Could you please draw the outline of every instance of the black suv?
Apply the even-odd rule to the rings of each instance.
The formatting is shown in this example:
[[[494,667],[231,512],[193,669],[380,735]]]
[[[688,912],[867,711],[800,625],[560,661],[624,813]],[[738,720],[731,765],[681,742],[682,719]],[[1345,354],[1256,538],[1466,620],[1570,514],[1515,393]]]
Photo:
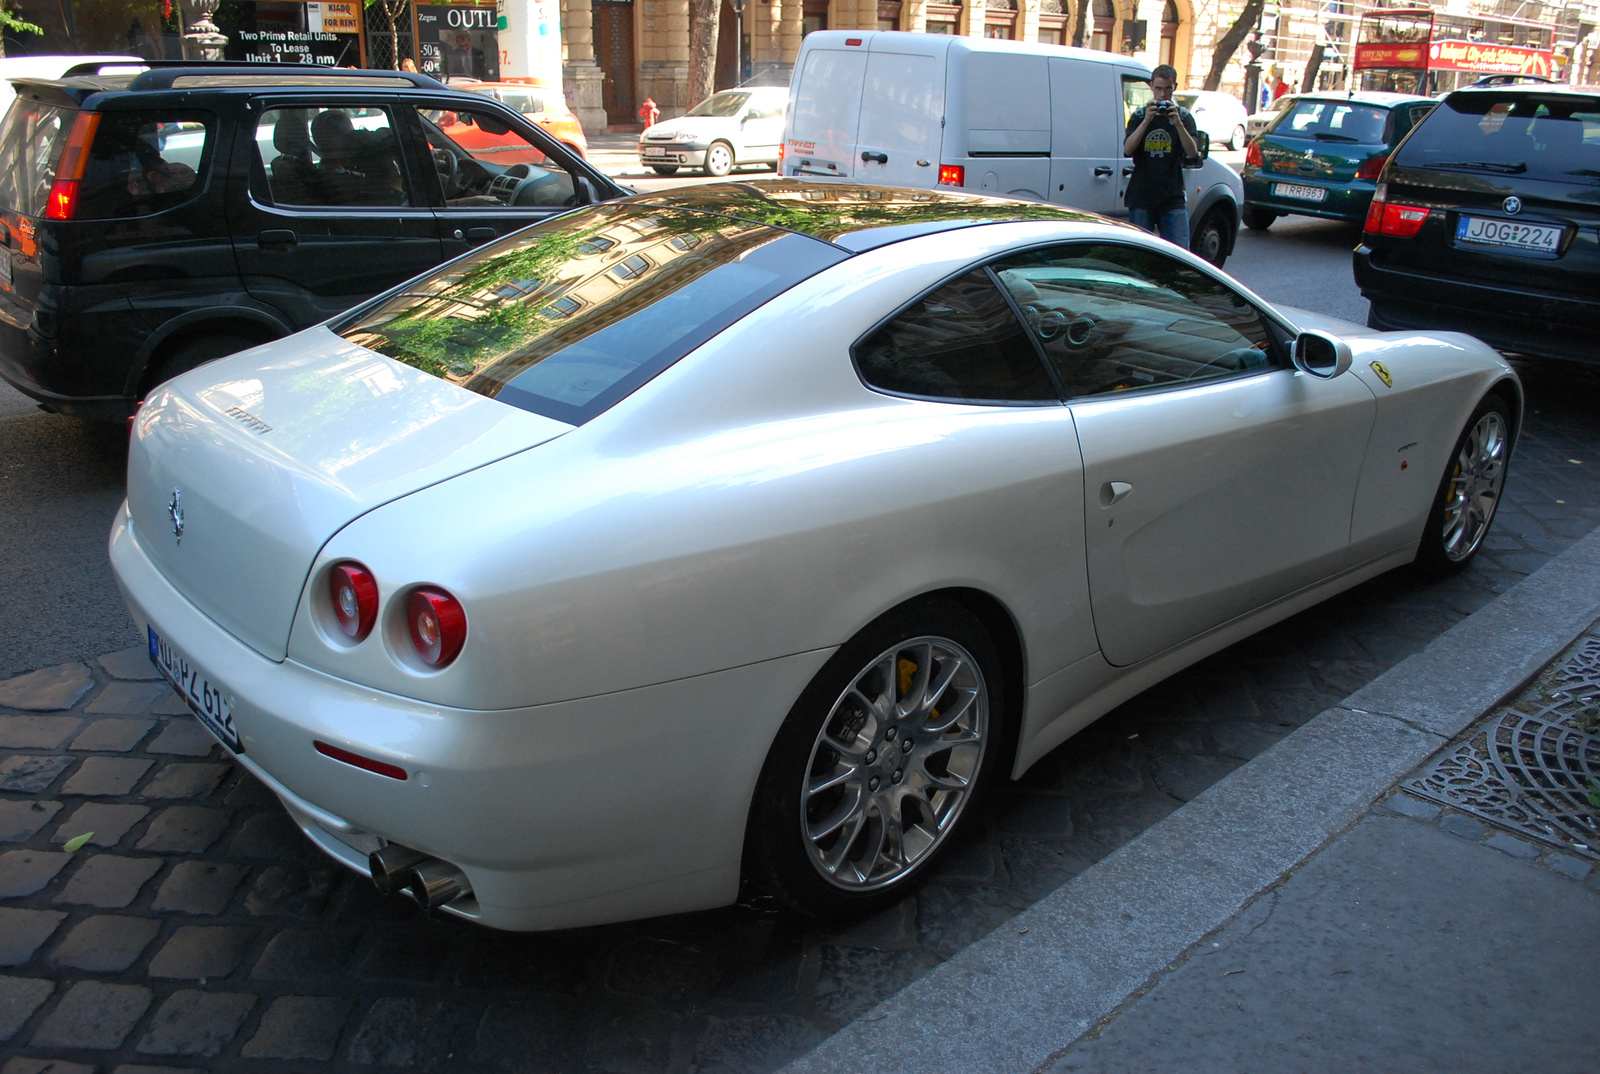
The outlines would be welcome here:
[[[1369,326],[1383,329],[1439,328],[1469,332],[1504,350],[1600,362],[1600,244],[1600,95],[1553,85],[1485,85],[1452,93],[1400,144],[1382,172],[1354,259],[1355,280],[1370,303]]]
[[[422,74],[273,65],[152,64],[141,72],[87,64],[51,81],[19,80],[17,100],[0,126],[0,376],[51,410],[113,421],[126,415],[150,387],[201,362],[308,327],[475,246],[575,206],[629,194],[528,120],[488,97],[451,89]]]

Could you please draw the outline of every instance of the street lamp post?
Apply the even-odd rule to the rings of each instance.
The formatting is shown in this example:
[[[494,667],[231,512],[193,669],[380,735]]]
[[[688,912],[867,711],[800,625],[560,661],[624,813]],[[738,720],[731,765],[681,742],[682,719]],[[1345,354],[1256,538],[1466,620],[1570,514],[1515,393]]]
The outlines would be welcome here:
[[[745,7],[746,0],[728,0],[731,9],[735,15],[736,21],[735,46],[735,86],[740,85],[744,80],[742,60],[742,13]]]

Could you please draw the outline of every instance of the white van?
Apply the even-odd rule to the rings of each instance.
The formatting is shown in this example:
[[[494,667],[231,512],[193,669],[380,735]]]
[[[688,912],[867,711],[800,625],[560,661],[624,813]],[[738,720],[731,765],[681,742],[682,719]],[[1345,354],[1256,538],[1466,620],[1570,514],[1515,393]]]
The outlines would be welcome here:
[[[830,176],[868,183],[920,187],[942,186],[1046,201],[1111,216],[1126,216],[1123,197],[1133,165],[1122,151],[1127,116],[1152,99],[1149,67],[1126,57],[1098,51],[1003,40],[883,31],[822,31],[806,35],[795,64],[780,172],[787,176]],[[1243,197],[1242,181],[1231,168],[1204,155],[1198,167],[1186,170],[1192,250],[1220,266],[1235,246]]]

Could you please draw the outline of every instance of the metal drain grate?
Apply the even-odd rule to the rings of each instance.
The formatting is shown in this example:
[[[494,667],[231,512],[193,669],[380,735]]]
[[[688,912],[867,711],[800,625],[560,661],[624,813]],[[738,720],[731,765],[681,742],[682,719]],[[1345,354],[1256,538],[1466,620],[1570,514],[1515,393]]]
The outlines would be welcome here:
[[[1600,737],[1590,732],[1597,722],[1597,703],[1600,699],[1600,637],[1591,635],[1581,640],[1562,661],[1548,669],[1520,698],[1456,749],[1431,764],[1422,774],[1402,785],[1409,793],[1474,814],[1492,824],[1600,861],[1600,811],[1588,802],[1589,781],[1600,779]]]

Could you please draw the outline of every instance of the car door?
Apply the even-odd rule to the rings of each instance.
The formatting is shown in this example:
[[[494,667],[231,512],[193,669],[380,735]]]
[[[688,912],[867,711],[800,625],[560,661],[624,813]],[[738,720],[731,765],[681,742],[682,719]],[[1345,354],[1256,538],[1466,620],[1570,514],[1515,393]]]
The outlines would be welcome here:
[[[255,135],[235,138],[235,182],[243,181],[247,189],[229,192],[229,223],[235,255],[248,292],[282,311],[297,327],[307,327],[430,268],[442,259],[436,224],[397,120],[398,108],[393,100],[368,98],[303,98],[253,100],[244,127]]]
[[[738,158],[741,162],[747,160],[776,160],[784,126],[786,97],[756,94],[750,98],[740,125]]]
[[[1057,204],[1108,215],[1123,213],[1119,172],[1123,165],[1120,144],[1124,122],[1116,70],[1110,65],[1086,62],[1075,58],[1051,58],[1049,69],[1049,87],[1052,123],[1049,200]]]
[[[1083,456],[1088,576],[1096,635],[1109,663],[1131,665],[1348,567],[1350,528],[1355,492],[1376,408],[1373,394],[1353,375],[1324,381],[1295,371],[1284,358],[1290,334],[1223,281],[1149,247],[1076,243],[1016,256],[994,266],[1029,318],[1068,396]]]
[[[444,256],[448,258],[600,197],[618,193],[609,182],[590,173],[569,150],[535,126],[490,105],[467,104],[457,100],[421,101],[409,109],[407,121],[432,159],[432,167],[425,178]]]
[[[929,187],[937,178],[943,138],[945,95],[945,61],[949,43],[929,40],[926,34],[878,35],[871,39],[863,85],[855,152],[849,162],[855,179],[872,184]]]

